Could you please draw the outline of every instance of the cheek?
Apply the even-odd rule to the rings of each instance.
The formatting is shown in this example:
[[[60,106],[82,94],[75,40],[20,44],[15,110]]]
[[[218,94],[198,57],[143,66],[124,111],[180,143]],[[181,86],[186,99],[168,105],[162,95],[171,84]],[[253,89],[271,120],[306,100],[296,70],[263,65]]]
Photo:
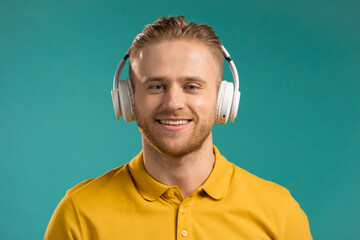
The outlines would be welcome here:
[[[149,114],[161,104],[161,101],[159,97],[154,96],[150,96],[140,92],[136,93],[135,94],[134,99],[136,107],[136,108],[144,114],[144,113]]]
[[[213,94],[211,95],[199,97],[196,97],[189,99],[189,105],[193,107],[191,108],[197,109],[205,114],[209,114],[211,112],[216,110],[217,99],[216,98],[217,94]]]

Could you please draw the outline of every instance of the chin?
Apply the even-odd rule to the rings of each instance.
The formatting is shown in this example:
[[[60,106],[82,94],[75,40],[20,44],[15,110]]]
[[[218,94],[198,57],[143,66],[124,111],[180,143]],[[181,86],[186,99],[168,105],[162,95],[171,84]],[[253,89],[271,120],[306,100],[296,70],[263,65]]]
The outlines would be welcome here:
[[[178,141],[171,140],[167,141],[158,141],[155,139],[145,139],[156,151],[164,155],[170,156],[173,157],[181,157],[189,154],[201,148],[207,138],[202,139],[198,139],[193,138],[189,139]]]
[[[165,155],[173,157],[181,157],[189,154],[192,152],[193,152],[199,148],[194,147],[190,147],[190,148],[186,146],[173,147],[167,146],[161,146],[156,148],[159,152]]]
[[[173,157],[181,157],[189,154],[202,148],[205,143],[210,141],[212,147],[212,128],[214,123],[213,120],[215,118],[210,118],[202,123],[193,128],[187,130],[183,132],[164,133],[160,131],[153,125],[144,120],[144,118],[138,117],[137,122],[138,126],[143,138],[143,148],[145,144],[152,148],[157,152],[161,154]]]

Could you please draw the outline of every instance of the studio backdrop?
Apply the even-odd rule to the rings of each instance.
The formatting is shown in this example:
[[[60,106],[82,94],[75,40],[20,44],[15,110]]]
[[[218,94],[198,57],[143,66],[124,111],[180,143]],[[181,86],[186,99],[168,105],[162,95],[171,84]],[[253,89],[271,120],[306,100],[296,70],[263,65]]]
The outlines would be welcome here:
[[[239,71],[241,96],[238,116],[234,123],[214,126],[214,143],[228,160],[256,175],[288,188],[308,216],[313,239],[360,239],[359,217],[360,213],[360,162],[360,98],[360,44],[360,6],[359,1],[346,0],[260,1],[154,1],[85,1],[5,0],[0,2],[0,134],[0,186],[1,194],[0,239],[42,239],[53,211],[67,190],[85,179],[97,177],[111,169],[126,163],[141,150],[141,137],[135,122],[116,121],[110,93],[116,66],[145,24],[151,23],[161,16],[184,14],[186,20],[211,25],[230,53]],[[224,79],[232,81],[230,70],[224,65]],[[127,78],[128,70],[127,64],[120,78]]]

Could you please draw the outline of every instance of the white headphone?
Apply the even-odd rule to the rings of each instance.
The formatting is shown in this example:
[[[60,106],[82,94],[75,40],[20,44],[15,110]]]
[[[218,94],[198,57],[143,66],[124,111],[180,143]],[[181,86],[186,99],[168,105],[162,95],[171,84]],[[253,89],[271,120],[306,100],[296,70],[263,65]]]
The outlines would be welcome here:
[[[225,124],[230,117],[232,123],[237,115],[240,100],[239,81],[238,73],[235,65],[226,49],[222,45],[223,54],[229,65],[234,80],[234,84],[223,80],[220,85],[218,92],[217,106],[216,113],[215,123],[220,123]],[[113,83],[113,89],[111,92],[115,114],[118,121],[122,115],[127,123],[128,122],[136,120],[134,116],[134,110],[133,106],[134,102],[134,93],[133,86],[129,78],[123,80],[119,80],[122,71],[130,54],[130,48],[126,53],[124,58],[120,62],[117,67],[114,78]]]

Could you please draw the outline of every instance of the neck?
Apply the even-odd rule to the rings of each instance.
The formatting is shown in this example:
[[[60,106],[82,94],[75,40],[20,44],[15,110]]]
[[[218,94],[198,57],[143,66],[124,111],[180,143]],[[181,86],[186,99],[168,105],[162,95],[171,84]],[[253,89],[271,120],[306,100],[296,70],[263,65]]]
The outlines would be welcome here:
[[[182,194],[184,199],[204,183],[212,171],[215,160],[215,156],[213,150],[212,136],[210,135],[204,142],[199,149],[179,157],[175,157],[162,153],[155,149],[143,138],[143,160],[146,171],[156,180],[168,186],[178,186]]]

